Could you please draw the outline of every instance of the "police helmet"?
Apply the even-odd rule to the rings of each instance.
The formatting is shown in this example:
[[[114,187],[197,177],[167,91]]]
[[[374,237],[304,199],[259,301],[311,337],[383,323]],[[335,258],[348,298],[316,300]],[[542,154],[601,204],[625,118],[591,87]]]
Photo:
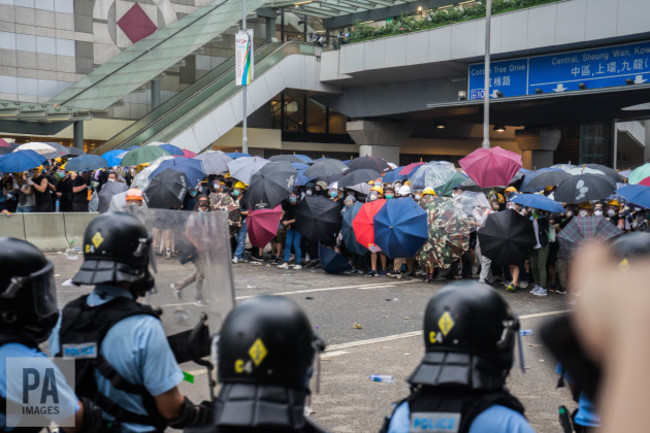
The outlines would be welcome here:
[[[412,384],[436,386],[465,386],[474,389],[485,389],[490,390],[502,387],[513,363],[513,356],[516,334],[519,329],[519,320],[502,297],[487,285],[476,282],[459,282],[448,285],[431,298],[426,307],[424,318],[424,327],[425,354],[420,364],[407,380]]]
[[[56,323],[59,315],[57,304],[52,264],[36,246],[19,239],[2,237],[0,241],[0,329],[14,331],[21,333],[39,343],[45,340]]]
[[[254,384],[278,386],[308,391],[309,380],[313,372],[314,359],[318,352],[324,350],[324,344],[315,333],[307,317],[296,303],[284,297],[267,295],[251,298],[241,303],[228,314],[221,329],[218,342],[218,366],[219,380],[225,384],[232,383]]]
[[[148,269],[150,259],[152,238],[144,226],[134,215],[118,212],[110,212],[101,215],[94,219],[86,228],[83,241],[84,262],[78,272],[73,279],[73,283],[77,285],[89,285],[119,283],[123,282],[131,284],[132,290],[139,297],[153,287],[153,279]]]

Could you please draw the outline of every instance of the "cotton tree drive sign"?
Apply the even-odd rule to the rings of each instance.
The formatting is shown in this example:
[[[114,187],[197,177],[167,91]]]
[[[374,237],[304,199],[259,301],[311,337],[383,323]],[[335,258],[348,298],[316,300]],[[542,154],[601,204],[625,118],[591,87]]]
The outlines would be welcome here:
[[[583,88],[600,88],[622,86],[628,84],[642,84],[650,80],[650,41],[620,45],[509,60],[492,62],[490,66],[490,97],[494,98],[498,96],[509,97],[535,94],[540,92],[547,93],[573,91]],[[484,99],[484,63],[468,65],[469,87],[468,91],[469,99]]]
[[[253,80],[253,75],[254,69],[253,65],[254,61],[253,46],[253,29],[249,29],[245,31],[237,31],[235,39],[235,50],[236,72],[236,85],[241,86],[246,86],[251,84]]]

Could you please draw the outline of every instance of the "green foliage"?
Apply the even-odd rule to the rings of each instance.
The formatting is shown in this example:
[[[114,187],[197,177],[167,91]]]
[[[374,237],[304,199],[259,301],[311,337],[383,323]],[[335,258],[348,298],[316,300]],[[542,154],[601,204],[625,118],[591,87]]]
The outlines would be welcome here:
[[[485,17],[485,2],[482,0],[480,3],[435,10],[424,10],[421,15],[407,15],[403,14],[395,18],[384,26],[378,28],[356,21],[348,39],[349,43],[357,42],[418,31]],[[562,0],[492,0],[492,11],[493,15],[555,2]]]

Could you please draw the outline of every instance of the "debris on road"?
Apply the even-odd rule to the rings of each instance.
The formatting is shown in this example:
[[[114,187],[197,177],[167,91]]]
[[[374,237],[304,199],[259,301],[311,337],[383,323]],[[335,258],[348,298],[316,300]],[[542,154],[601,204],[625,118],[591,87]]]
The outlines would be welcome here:
[[[363,326],[360,324],[355,322],[354,324],[353,322],[352,328],[355,329],[363,329]]]

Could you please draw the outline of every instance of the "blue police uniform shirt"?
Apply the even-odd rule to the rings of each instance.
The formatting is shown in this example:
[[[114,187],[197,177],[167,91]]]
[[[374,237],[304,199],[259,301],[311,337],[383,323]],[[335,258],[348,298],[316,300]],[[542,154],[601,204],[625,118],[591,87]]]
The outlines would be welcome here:
[[[173,355],[160,321],[150,315],[135,315],[119,321],[108,331],[101,345],[101,354],[114,369],[126,380],[134,384],[144,386],[152,396],[157,396],[166,392],[178,385],[183,380],[183,374]],[[98,390],[125,409],[143,415],[147,415],[141,396],[126,393],[116,389],[100,373],[95,372]],[[129,291],[111,286],[97,286],[87,298],[88,306],[98,306],[119,296],[133,298]],[[147,426],[129,423],[122,423],[122,432],[145,432],[154,430],[154,426]],[[59,334],[60,320],[50,337],[50,347],[53,355],[60,351]],[[106,413],[104,418],[111,419]]]
[[[578,410],[574,419],[576,424],[586,427],[599,427],[601,423],[600,417],[596,409],[596,405],[587,396],[584,392],[580,392],[578,402]],[[570,382],[573,381],[566,371],[563,372],[562,364],[558,364],[556,368],[556,373],[563,376],[565,380]]]
[[[0,394],[3,398],[7,399],[7,389],[12,390],[9,394],[11,396],[22,396],[21,383],[21,378],[16,376],[7,377],[7,359],[14,357],[27,358],[43,358],[47,359],[47,355],[37,350],[18,343],[9,343],[0,347]],[[52,363],[55,373],[59,400],[61,407],[75,408],[75,414],[80,408],[76,395],[70,386],[68,386],[59,369]],[[14,429],[6,426],[6,417],[4,413],[0,413],[0,430],[10,431]],[[3,408],[3,411],[7,409]]]
[[[469,433],[534,433],[534,431],[524,416],[518,412],[504,406],[498,405],[493,405],[484,411],[475,418],[470,427]],[[388,433],[408,433],[410,428],[410,408],[407,402],[403,402],[394,412],[391,418],[389,426]],[[457,426],[448,431],[457,431]]]

